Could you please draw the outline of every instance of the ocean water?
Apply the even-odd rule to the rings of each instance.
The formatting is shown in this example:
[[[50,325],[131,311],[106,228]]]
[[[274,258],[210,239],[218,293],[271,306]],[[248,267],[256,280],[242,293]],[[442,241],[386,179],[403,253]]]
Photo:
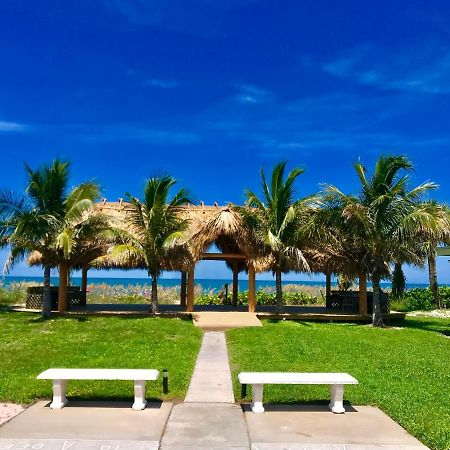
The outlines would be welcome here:
[[[151,281],[147,278],[122,278],[92,277],[88,279],[88,285],[99,284],[107,284],[112,286],[117,285],[149,286]],[[232,285],[232,279],[199,279],[194,280],[196,285],[200,285],[205,290],[219,292],[227,283],[231,291]],[[42,284],[42,277],[25,277],[10,276],[1,278],[2,283],[5,287],[12,283],[19,282],[32,282],[38,284]],[[322,286],[325,288],[325,282],[307,280],[293,281],[287,280],[282,282],[283,285],[293,285]],[[172,287],[180,285],[180,279],[176,279],[160,278],[158,283],[162,286]],[[267,288],[275,288],[275,280],[256,280],[256,289]],[[239,290],[242,291],[248,290],[248,283],[247,279],[239,280]],[[407,289],[419,287],[422,288],[427,286],[426,284],[408,283]],[[78,277],[73,277],[71,281],[73,285],[80,285],[82,279]],[[51,277],[51,285],[58,285],[58,277]],[[383,288],[391,288],[391,283],[381,283]],[[336,283],[332,283],[333,288],[336,287]]]

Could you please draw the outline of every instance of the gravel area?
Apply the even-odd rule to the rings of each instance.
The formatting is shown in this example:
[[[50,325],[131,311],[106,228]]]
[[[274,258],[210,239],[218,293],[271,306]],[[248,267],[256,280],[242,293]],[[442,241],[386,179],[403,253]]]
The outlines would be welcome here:
[[[446,318],[450,318],[450,310],[446,309],[441,309],[443,310],[423,311],[418,311],[410,312],[406,315],[411,316],[427,317]]]
[[[22,405],[10,403],[0,403],[0,425],[1,425],[7,422],[17,415],[25,409]]]

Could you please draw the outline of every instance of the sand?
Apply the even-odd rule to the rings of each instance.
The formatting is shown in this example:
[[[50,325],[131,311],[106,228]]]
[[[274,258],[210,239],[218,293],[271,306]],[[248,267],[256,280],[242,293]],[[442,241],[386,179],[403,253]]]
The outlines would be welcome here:
[[[17,415],[25,409],[22,405],[10,403],[0,403],[0,425],[7,422]]]

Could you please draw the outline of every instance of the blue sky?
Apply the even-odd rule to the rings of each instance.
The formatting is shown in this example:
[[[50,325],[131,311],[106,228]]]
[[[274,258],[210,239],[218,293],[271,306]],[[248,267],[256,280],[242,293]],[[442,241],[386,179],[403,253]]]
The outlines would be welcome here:
[[[446,1],[362,1],[204,0],[95,0],[59,1],[3,0],[0,4],[0,120],[0,186],[22,190],[24,183],[23,161],[34,166],[58,156],[72,160],[73,184],[93,177],[101,183],[105,197],[113,201],[128,191],[139,195],[144,179],[156,173],[170,173],[191,190],[197,200],[242,203],[244,187],[259,188],[259,168],[270,169],[278,160],[306,169],[297,186],[299,196],[316,192],[324,182],[335,184],[345,191],[355,191],[357,184],[351,163],[359,159],[370,168],[380,153],[406,154],[416,166],[412,184],[431,179],[441,186],[434,196],[441,201],[449,202],[450,130],[450,7]],[[227,276],[225,268],[217,264],[203,264],[198,276]],[[450,266],[445,258],[439,258],[440,279],[450,282]],[[409,281],[426,281],[426,273],[409,269]],[[21,264],[12,274],[31,273]]]

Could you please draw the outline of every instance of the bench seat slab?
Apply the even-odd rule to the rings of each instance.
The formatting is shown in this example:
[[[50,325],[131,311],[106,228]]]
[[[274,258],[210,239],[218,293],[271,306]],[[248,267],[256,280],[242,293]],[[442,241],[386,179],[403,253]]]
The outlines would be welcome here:
[[[264,384],[326,384],[330,385],[330,399],[329,408],[333,413],[340,414],[345,412],[343,404],[344,384],[358,384],[358,380],[346,373],[298,373],[276,372],[243,372],[238,375],[239,380],[241,384],[252,384],[252,401],[251,408],[254,413],[264,413],[263,398],[263,392]]]
[[[326,384],[330,385],[335,384],[358,384],[358,381],[350,375],[346,373],[310,373],[278,372],[241,372],[238,376],[240,383],[245,384],[254,384],[258,383],[263,384]]]
[[[146,408],[145,391],[145,384],[147,380],[158,380],[159,372],[153,369],[48,369],[36,377],[39,379],[48,379],[53,380],[53,399],[50,408],[55,409],[62,409],[68,402],[66,395],[68,380],[74,379],[81,380],[122,380],[134,382],[134,402],[131,409],[138,410],[142,410]]]
[[[73,368],[51,368],[39,374],[37,378],[40,379],[61,379],[71,380],[75,379],[82,380],[127,380],[131,381],[138,380],[143,380],[154,381],[158,379],[160,371],[152,369],[95,369]]]

